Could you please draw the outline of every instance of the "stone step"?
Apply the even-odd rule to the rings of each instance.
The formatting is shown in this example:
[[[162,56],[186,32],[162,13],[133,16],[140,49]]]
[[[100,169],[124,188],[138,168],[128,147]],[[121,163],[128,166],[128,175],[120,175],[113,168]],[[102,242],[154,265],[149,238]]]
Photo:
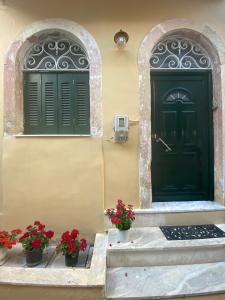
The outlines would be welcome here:
[[[112,268],[119,267],[135,267],[158,266],[177,265],[190,264],[207,263],[225,261],[225,238],[200,239],[194,240],[179,240],[175,241],[167,240],[159,227],[147,227],[143,228],[134,228],[130,229],[129,242],[123,243],[117,243],[117,229],[110,229],[108,235],[107,258],[107,266]],[[225,231],[225,224],[217,224],[218,227]]]
[[[196,296],[201,295],[205,295],[204,299],[216,300],[221,299],[225,299],[218,294],[225,293],[225,262],[218,263],[199,264],[187,265],[166,266],[144,267],[132,267],[112,268],[107,270],[105,293],[105,299],[109,300],[138,299],[148,299],[179,298]]]
[[[136,219],[132,227],[153,227],[167,225],[180,225],[203,224],[221,224],[225,222],[225,207],[222,205],[214,201],[185,201],[181,202],[160,202],[152,203],[152,209],[135,209],[135,214]],[[112,227],[111,223],[105,215],[105,229],[113,228]]]

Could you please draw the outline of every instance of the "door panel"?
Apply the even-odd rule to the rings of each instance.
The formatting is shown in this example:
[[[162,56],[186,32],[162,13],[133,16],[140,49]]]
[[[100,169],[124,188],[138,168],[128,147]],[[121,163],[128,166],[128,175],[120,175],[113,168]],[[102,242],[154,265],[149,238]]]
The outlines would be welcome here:
[[[210,72],[190,72],[186,71],[166,72],[151,72],[152,102],[152,176],[153,201],[163,201],[212,200],[213,196],[213,175],[211,166],[213,162],[212,133],[211,127],[212,122],[211,101],[211,76]]]

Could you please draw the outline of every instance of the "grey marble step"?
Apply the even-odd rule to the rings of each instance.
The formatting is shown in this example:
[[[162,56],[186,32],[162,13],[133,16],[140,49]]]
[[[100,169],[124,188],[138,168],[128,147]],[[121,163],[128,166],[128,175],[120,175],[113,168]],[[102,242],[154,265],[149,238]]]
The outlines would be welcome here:
[[[134,267],[157,266],[177,265],[190,264],[207,263],[225,261],[225,238],[202,239],[194,240],[188,240],[168,241],[161,231],[159,227],[147,227],[143,228],[132,228],[130,231],[129,242],[123,243],[117,243],[117,229],[109,229],[107,251],[107,266],[112,268],[121,267]],[[219,224],[218,227],[225,231],[225,224]]]
[[[209,300],[218,299],[218,294],[225,292],[225,262],[221,262],[219,263],[167,266],[149,267],[113,268],[107,270],[105,293],[105,299],[109,300],[142,299],[157,299],[183,297],[203,295],[209,295]]]
[[[202,224],[210,224],[208,223],[220,224],[224,223],[225,219],[225,206],[222,205],[214,201],[183,201],[181,202],[153,202],[151,209],[135,209],[135,213],[136,217],[133,227],[151,227],[167,225],[179,225]],[[113,228],[110,221],[109,221],[107,216],[105,216],[105,229]]]

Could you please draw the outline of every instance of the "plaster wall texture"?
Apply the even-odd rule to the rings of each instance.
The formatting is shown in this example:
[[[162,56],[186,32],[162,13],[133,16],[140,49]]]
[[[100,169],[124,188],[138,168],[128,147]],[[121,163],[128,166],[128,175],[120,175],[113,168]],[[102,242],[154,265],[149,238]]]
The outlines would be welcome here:
[[[3,300],[13,299],[15,298],[19,300],[23,300],[25,298],[31,298],[35,300],[40,300],[38,299],[47,300],[62,300],[60,299],[71,300],[75,299],[78,300],[84,300],[88,299],[93,300],[99,300],[104,299],[104,292],[102,288],[59,288],[39,287],[17,286],[5,285],[0,286],[1,298]],[[225,300],[225,294],[209,294],[211,295],[201,296],[190,297],[168,298],[171,300],[194,299],[192,300]]]
[[[104,299],[103,294],[103,289],[101,288],[60,288],[50,287],[31,287],[25,286],[27,287],[20,286],[2,285],[0,288],[1,295],[1,299],[4,300],[12,299],[17,298],[15,299],[21,300],[25,298],[31,298],[35,300],[43,299],[44,300],[62,300],[60,299],[71,300],[75,299],[78,300],[84,300],[88,299],[93,300],[99,300]]]
[[[139,126],[138,122],[131,123],[128,143],[122,145],[112,143],[110,139],[112,135],[112,119],[114,114],[128,114],[131,121],[139,121],[140,102],[139,97],[138,58],[139,48],[147,32],[160,23],[173,18],[186,18],[200,24],[209,24],[225,42],[224,18],[225,2],[217,0],[213,1],[205,0],[173,0],[169,1],[157,0],[124,1],[82,0],[62,2],[58,0],[39,1],[19,0],[9,0],[0,5],[0,42],[1,46],[0,57],[0,146],[1,156],[0,209],[3,213],[0,222],[12,226],[21,226],[37,218],[42,220],[59,232],[66,228],[76,225],[83,232],[89,234],[103,230],[103,207],[112,207],[117,198],[121,198],[137,207],[140,207],[139,190]],[[86,29],[95,40],[101,52],[102,64],[102,94],[103,136],[87,137],[35,137],[18,138],[11,136],[3,136],[3,105],[4,101],[3,84],[3,69],[7,50],[31,23],[50,18],[58,18],[74,21]],[[120,28],[128,32],[130,39],[124,51],[120,51],[114,46],[113,37]]]

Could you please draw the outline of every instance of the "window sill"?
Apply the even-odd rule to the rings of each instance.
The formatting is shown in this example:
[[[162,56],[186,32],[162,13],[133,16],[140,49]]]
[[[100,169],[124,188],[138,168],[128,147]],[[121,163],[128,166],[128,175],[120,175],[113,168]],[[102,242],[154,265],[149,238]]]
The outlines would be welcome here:
[[[14,134],[16,135],[12,135],[17,138],[36,137],[91,137],[91,134],[85,134],[81,135],[77,134],[67,134],[69,135],[65,134]]]

